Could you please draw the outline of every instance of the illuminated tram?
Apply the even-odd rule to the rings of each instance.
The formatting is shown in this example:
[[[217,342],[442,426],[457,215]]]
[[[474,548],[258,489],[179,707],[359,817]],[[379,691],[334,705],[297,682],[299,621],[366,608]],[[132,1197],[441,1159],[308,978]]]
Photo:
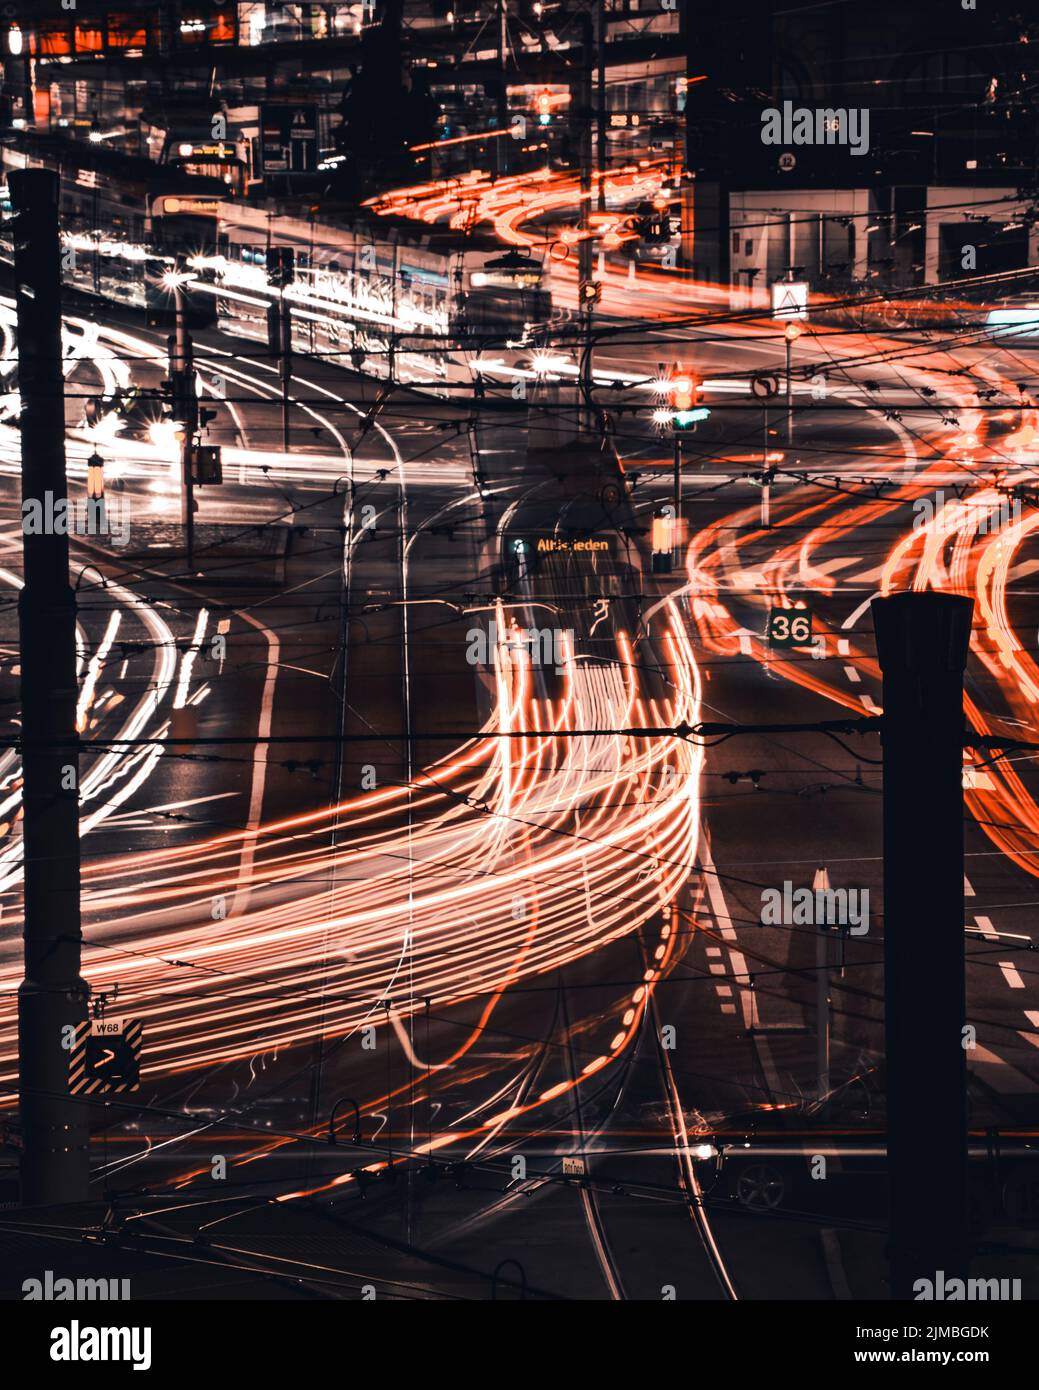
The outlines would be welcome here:
[[[405,379],[434,382],[447,374],[450,354],[503,348],[525,342],[552,318],[552,302],[546,267],[541,262],[481,238],[441,232],[414,237],[413,229],[389,226],[386,219],[347,226],[278,214],[276,244],[293,249],[293,272],[286,287],[272,284],[266,270],[271,227],[266,209],[234,198],[227,179],[194,172],[194,156],[159,164],[96,144],[20,131],[2,147],[3,168],[50,167],[60,172],[62,238],[75,254],[65,265],[65,282],[85,292],[168,317],[172,304],[161,279],[175,257],[183,256],[196,273],[185,294],[194,322],[218,322],[227,332],[267,342],[269,308],[282,294],[292,305],[293,349],[358,366],[363,358],[375,374],[400,367]]]
[[[452,331],[458,337],[479,336],[487,334],[512,334],[523,327],[547,323],[551,316],[552,303],[542,262],[514,249],[473,265],[474,256],[463,272],[463,281],[455,303]]]
[[[291,250],[291,272],[283,285],[268,275],[267,214],[262,208],[235,202],[221,207],[221,252],[198,263],[199,277],[215,297],[218,321],[225,332],[263,342],[269,339],[268,308],[281,296],[291,307],[293,350],[360,368],[375,374],[388,374],[391,355],[400,379],[435,383],[461,351],[502,348],[525,340],[552,317],[552,300],[543,264],[514,252],[494,255],[494,242],[474,247],[472,239],[442,236],[407,239],[388,232],[384,222],[340,225],[278,215],[276,247]]]
[[[64,246],[73,253],[63,261],[64,282],[86,293],[165,316],[170,310],[169,295],[160,282],[176,256],[214,255],[219,248],[219,212],[229,193],[222,180],[195,177],[96,145],[23,132],[8,139],[0,153],[4,174],[23,168],[53,168],[59,173],[60,222]],[[195,322],[212,321],[214,314],[210,296],[189,296],[189,313]]]

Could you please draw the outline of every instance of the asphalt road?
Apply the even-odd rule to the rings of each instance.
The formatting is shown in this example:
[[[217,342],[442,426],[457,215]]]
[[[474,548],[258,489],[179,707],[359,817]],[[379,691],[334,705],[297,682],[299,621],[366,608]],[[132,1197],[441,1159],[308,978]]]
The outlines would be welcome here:
[[[654,512],[672,499],[671,438],[641,412],[617,416],[614,444],[638,482],[620,507],[603,511],[593,477],[557,479],[526,455],[526,429],[546,398],[433,401],[300,357],[293,368],[290,449],[283,448],[274,364],[255,346],[199,331],[194,350],[227,481],[200,494],[195,562],[185,557],[168,438],[98,442],[129,517],[129,543],[77,542],[87,737],[98,741],[84,779],[86,972],[112,1015],[142,1017],[146,1040],[141,1092],[95,1108],[98,1190],[178,1195],[177,1239],[191,1238],[198,1200],[228,1245],[249,1241],[279,1274],[350,1224],[383,1250],[405,1246],[424,1296],[480,1287],[499,1260],[518,1259],[533,1290],[573,1298],[882,1297],[882,1207],[874,1152],[883,1130],[880,807],[876,736],[748,735],[713,744],[624,730],[706,720],[805,722],[878,710],[881,696],[867,602],[887,586],[928,582],[976,593],[981,611],[967,682],[978,729],[1031,731],[1034,614],[1029,508],[979,532],[978,515],[933,504],[968,483],[990,514],[1034,465],[1030,361],[1010,347],[824,330],[798,341],[792,440],[780,404],[763,411],[749,379],[782,363],[782,339],[757,320],[699,324],[620,336],[595,354],[604,408],[636,400],[610,373],[651,376],[673,342],[702,378],[712,418],[683,440],[684,543],[671,576],[651,574],[647,540]],[[967,767],[967,938],[972,1128],[1034,1129],[1039,1059],[1034,1000],[1030,767]],[[147,390],[163,376],[164,333],[108,313],[71,323],[67,416],[74,478],[91,446],[76,403],[123,371]],[[834,886],[870,893],[869,932],[830,943],[830,1091],[819,1096],[816,1055],[818,941],[811,927],[761,925],[762,892],[811,885],[821,869]],[[16,701],[17,431],[0,423],[4,478],[0,699]],[[17,766],[6,753],[2,885],[5,997],[18,980]],[[816,648],[781,654],[766,639],[771,609],[809,608]],[[0,1022],[6,1087],[12,1085],[13,1015]],[[622,285],[604,303],[617,328],[632,306]],[[569,547],[576,486],[584,536],[602,546]],[[528,564],[503,560],[516,538],[533,546]],[[775,466],[764,525],[760,467]],[[325,1274],[350,1283],[333,1247]],[[825,1183],[809,1176],[818,1153],[830,1163]],[[1008,1223],[986,1207],[989,1233]]]

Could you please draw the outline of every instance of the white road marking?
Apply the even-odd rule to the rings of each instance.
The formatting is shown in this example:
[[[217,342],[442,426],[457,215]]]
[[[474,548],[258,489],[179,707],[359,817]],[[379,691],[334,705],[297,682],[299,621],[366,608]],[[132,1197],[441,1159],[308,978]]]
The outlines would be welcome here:
[[[1025,989],[1025,984],[1016,966],[1011,962],[1000,961],[998,964],[1010,988],[1015,989]]]

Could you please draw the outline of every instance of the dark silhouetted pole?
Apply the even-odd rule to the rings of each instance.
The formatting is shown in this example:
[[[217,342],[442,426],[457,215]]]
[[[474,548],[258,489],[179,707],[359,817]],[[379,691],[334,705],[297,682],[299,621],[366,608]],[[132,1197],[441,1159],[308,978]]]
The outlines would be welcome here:
[[[592,90],[595,49],[593,20],[587,12],[576,16],[580,22],[582,54],[573,119],[577,120],[579,137],[580,225],[581,238],[578,245],[578,269],[579,291],[583,296],[585,286],[592,283],[594,249],[590,219],[593,177],[593,129]],[[579,305],[582,328],[582,351],[579,384],[579,428],[590,431],[596,425],[591,396],[594,379],[592,365],[593,333],[593,302],[583,300]]]
[[[674,527],[672,541],[672,553],[675,563],[679,561],[681,544],[682,492],[682,434],[676,430],[674,434],[673,447],[673,491]]]
[[[23,1203],[31,1205],[80,1201],[88,1197],[88,1108],[69,1093],[69,1062],[73,1028],[87,1021],[87,988],[80,976],[79,822],[76,716],[75,597],[68,580],[68,533],[46,522],[39,529],[23,524],[24,584],[19,601],[23,778],[24,912],[24,978],[19,990],[19,1089],[23,1142],[21,1169]],[[8,180],[15,217],[14,241],[23,500],[39,506],[44,517],[57,517],[66,499],[57,175],[50,170],[12,171]]]
[[[183,431],[181,450],[182,494],[182,522],[185,532],[186,555],[188,571],[194,571],[194,548],[195,508],[192,462],[195,433],[198,427],[198,405],[193,356],[193,345],[187,324],[187,308],[185,285],[189,276],[180,256],[170,278],[175,310],[175,331],[169,340],[169,370],[175,419]]]
[[[279,369],[281,393],[282,449],[287,453],[290,449],[290,418],[292,367],[292,325],[290,304],[283,297],[279,302]]]
[[[498,0],[498,32],[499,74],[495,87],[497,127],[500,131],[509,127],[508,82],[507,72],[509,53],[508,30],[508,0]],[[500,135],[495,142],[496,158],[496,168],[499,175],[507,173],[509,158],[508,139]]]
[[[291,305],[285,296],[285,290],[295,281],[295,253],[293,248],[272,247],[267,250],[267,268],[269,284],[279,292],[268,311],[268,327],[269,345],[278,362],[281,391],[282,431],[282,447],[288,453],[290,446],[290,417],[292,365],[292,328]],[[396,248],[395,250],[393,293],[396,294]]]
[[[597,198],[597,209],[602,212],[606,211],[606,178],[608,165],[606,71],[606,50],[607,26],[604,0],[597,0],[596,21],[597,93],[597,163],[599,179]]]
[[[883,686],[884,949],[891,1297],[912,1300],[914,1280],[966,1276],[968,1261],[964,931],[963,766],[963,678],[974,606],[970,598],[932,592],[911,592],[874,600],[872,607]]]

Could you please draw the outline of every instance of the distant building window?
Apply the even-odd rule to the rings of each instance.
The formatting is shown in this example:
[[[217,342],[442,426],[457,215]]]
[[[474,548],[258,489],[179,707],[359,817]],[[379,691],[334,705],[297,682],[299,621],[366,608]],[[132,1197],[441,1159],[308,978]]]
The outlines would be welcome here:
[[[144,49],[149,41],[148,17],[140,14],[115,13],[108,16],[107,27],[108,47],[115,50],[128,49]]]
[[[239,24],[243,36],[242,42],[250,46],[260,44],[267,24],[266,4],[262,3],[248,3],[239,6]]]
[[[71,54],[71,45],[68,24],[48,22],[44,21],[39,24],[38,29],[37,52],[42,56],[62,56]]]
[[[989,85],[989,75],[985,73],[964,53],[954,51],[945,53],[933,53],[919,59],[909,68],[903,80],[903,89],[909,102],[933,95],[950,96],[981,101]]]
[[[811,83],[804,70],[796,61],[786,57],[779,57],[776,66],[777,88],[776,96],[779,101],[790,100],[796,103],[808,98],[811,92]]]
[[[74,45],[76,53],[94,53],[99,52],[103,49],[104,39],[103,33],[99,25],[87,20],[76,24],[74,31]]]
[[[182,11],[178,26],[178,34],[179,42],[184,45],[210,43],[233,43],[236,36],[236,22],[233,13],[205,11],[198,9]]]

